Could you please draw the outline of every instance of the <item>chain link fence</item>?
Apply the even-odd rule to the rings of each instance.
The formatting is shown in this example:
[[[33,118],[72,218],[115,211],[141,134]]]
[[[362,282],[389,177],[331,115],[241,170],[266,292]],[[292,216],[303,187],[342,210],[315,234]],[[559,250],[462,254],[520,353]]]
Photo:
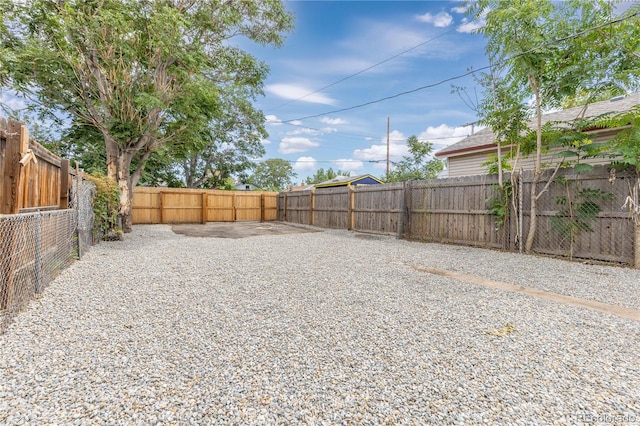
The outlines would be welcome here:
[[[32,297],[38,297],[50,282],[94,243],[93,232],[93,214],[91,202],[95,188],[90,182],[77,180],[72,190],[71,209],[45,211],[12,215],[0,215],[0,251],[3,255],[0,259],[0,334],[4,331],[15,315],[27,306]]]
[[[635,225],[632,212],[625,205],[637,184],[634,175],[605,170],[580,175],[571,171],[561,171],[550,181],[541,181],[534,192],[537,197],[535,232],[531,249],[534,253],[565,257],[570,259],[609,262],[634,265]],[[523,215],[523,235],[528,235],[530,223],[531,191],[530,181],[524,178]]]

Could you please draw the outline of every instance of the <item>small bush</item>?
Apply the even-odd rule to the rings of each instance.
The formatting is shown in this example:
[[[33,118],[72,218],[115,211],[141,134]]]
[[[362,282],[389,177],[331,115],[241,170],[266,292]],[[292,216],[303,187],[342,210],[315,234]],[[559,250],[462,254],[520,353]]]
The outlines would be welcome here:
[[[96,192],[93,199],[94,223],[94,239],[117,240],[122,239],[122,231],[118,221],[119,199],[120,195],[117,183],[113,180],[101,174],[94,175],[85,175],[85,178],[96,185]]]

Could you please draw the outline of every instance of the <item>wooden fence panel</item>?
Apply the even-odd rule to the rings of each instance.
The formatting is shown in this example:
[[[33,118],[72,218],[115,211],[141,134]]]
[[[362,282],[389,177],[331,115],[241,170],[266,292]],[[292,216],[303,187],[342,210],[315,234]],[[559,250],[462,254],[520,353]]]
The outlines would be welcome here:
[[[315,192],[314,225],[321,227],[339,229],[350,229],[351,219],[351,190],[345,186],[340,188],[324,188]]]
[[[537,205],[537,229],[532,250],[537,253],[598,260],[610,262],[633,263],[634,224],[627,212],[622,208],[634,179],[633,175],[620,173],[613,179],[607,167],[597,166],[593,172],[576,174],[572,169],[560,170],[555,178],[538,200]],[[575,210],[579,208],[578,204],[587,200],[579,196],[579,191],[584,189],[599,190],[611,196],[611,200],[594,200],[601,210],[597,213],[597,220],[582,220],[583,225],[579,225]],[[524,173],[523,182],[525,195],[523,211],[525,241],[530,225],[530,195],[533,177],[531,173]],[[543,189],[551,174],[550,170],[543,177],[537,188],[538,193]],[[571,210],[565,202],[568,198],[573,202]],[[574,211],[574,216],[563,214],[563,210],[567,212]],[[554,221],[563,225],[554,227]],[[569,230],[573,230],[573,238]]]
[[[133,193],[132,223],[137,224],[157,224],[161,223],[160,204],[160,192],[153,190],[156,188],[136,188]]]
[[[314,195],[314,191],[296,191],[292,192],[288,192],[286,197],[287,203],[286,207],[287,211],[287,221],[292,223],[305,224],[312,224],[312,207],[311,202]]]
[[[421,182],[413,182],[408,187],[410,203],[409,212],[408,238],[417,240],[498,248],[502,248],[502,238],[495,225],[495,218],[488,214],[487,199],[495,194],[495,189],[491,186],[497,183],[497,178],[493,176],[476,176],[434,180]]]
[[[0,188],[0,213],[7,214],[13,214],[39,210],[68,209],[69,199],[69,187],[71,180],[68,160],[61,159],[50,152],[36,141],[30,138],[27,126],[17,121],[0,118],[0,177],[2,181]]]
[[[263,205],[263,221],[274,221],[279,220],[279,212],[278,207],[279,193],[263,193],[264,200]]]
[[[236,220],[235,201],[235,192],[219,191],[208,192],[207,221],[210,222],[232,222]]]
[[[133,224],[187,223],[277,220],[277,193],[191,189],[136,187],[133,194],[132,213]]]
[[[355,222],[354,227],[355,230],[373,233],[388,234],[396,235],[398,232],[398,226],[403,206],[403,197],[404,185],[400,183],[397,184],[362,186],[355,188],[354,207]]]
[[[504,182],[513,184],[516,195],[521,190],[522,211],[518,212],[510,203],[504,226],[498,226],[496,217],[490,214],[489,200],[499,196],[497,176],[485,175],[361,187],[353,189],[339,188],[316,190],[313,198],[291,192],[280,194],[278,220],[308,224],[306,213],[310,213],[314,225],[327,228],[352,229],[367,232],[396,234],[401,238],[433,242],[449,243],[517,251],[521,242],[526,241],[529,224],[532,172],[526,172],[520,181],[507,174]],[[633,220],[622,207],[635,183],[635,175],[620,173],[612,175],[606,166],[597,166],[593,172],[577,174],[571,169],[561,170],[557,176],[567,178],[569,185],[554,180],[538,200],[538,225],[533,251],[538,253],[630,264],[634,263],[635,230]],[[594,220],[586,220],[582,230],[571,238],[553,225],[565,206],[559,202],[563,196],[571,198],[574,204],[586,201],[578,196],[581,189],[598,190],[611,195],[611,200],[596,200],[600,210]],[[538,193],[542,190],[551,172],[547,173],[538,186]],[[566,213],[561,219],[572,220]],[[515,198],[515,205],[519,207],[519,199]]]
[[[236,192],[235,200],[236,216],[236,221],[260,221],[262,216],[261,211],[261,193],[257,192],[248,191],[246,192]]]

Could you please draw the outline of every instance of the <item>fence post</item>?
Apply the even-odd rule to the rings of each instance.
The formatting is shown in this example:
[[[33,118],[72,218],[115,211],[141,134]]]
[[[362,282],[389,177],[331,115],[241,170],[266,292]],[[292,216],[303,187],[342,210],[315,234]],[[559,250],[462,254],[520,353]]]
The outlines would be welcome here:
[[[42,288],[42,214],[44,214],[40,212],[36,214],[35,245],[35,257],[34,261],[35,273],[35,288],[34,290],[36,295],[41,294]]]
[[[400,204],[398,207],[398,218],[397,233],[396,237],[399,239],[403,239],[405,235],[404,236],[405,229],[404,231],[405,221],[405,212],[407,208],[406,198],[407,192],[407,182],[403,182],[402,195],[400,198]]]
[[[284,198],[284,221],[287,222],[288,222],[288,214],[287,209],[288,199],[287,194],[285,191]]]
[[[524,181],[523,170],[521,166],[518,176],[518,208],[519,212],[518,223],[518,235],[519,253],[522,254],[523,252],[523,199],[523,190],[524,186],[523,181]]]
[[[201,224],[205,224],[207,223],[208,215],[208,195],[206,191],[202,193],[202,199],[201,220]]]
[[[236,198],[236,194],[237,193],[233,192],[232,197],[232,221],[235,222],[236,222],[237,218],[237,209]]]
[[[349,190],[349,225],[348,230],[355,230],[355,188],[350,185],[348,186]]]
[[[162,191],[160,191],[159,196],[160,196],[159,211],[160,220],[160,224],[164,224],[164,215],[163,211],[164,207],[164,192]]]
[[[4,166],[4,175],[2,178],[3,192],[2,209],[1,213],[6,214],[17,214],[19,211],[20,195],[21,159],[21,143],[23,134],[21,123],[14,120],[9,120],[7,127]]]
[[[404,216],[403,224],[404,238],[410,240],[412,237],[411,223],[412,213],[412,184],[410,181],[406,183],[404,190],[405,193],[404,196],[405,207],[402,213]]]
[[[62,159],[61,163],[60,174],[61,172],[60,180],[61,184],[60,186],[59,209],[69,209],[69,172],[69,159]]]
[[[310,208],[309,215],[309,225],[313,225],[315,222],[315,215],[314,211],[316,208],[316,190],[312,188],[311,193],[311,201],[309,204]]]
[[[266,194],[262,193],[260,195],[260,222],[265,222],[265,215],[266,217],[265,210],[265,195]]]

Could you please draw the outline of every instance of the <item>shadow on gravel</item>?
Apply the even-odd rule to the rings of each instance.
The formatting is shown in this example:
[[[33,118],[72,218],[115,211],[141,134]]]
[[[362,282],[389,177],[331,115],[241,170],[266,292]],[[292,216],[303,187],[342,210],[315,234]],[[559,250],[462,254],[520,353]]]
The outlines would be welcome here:
[[[287,224],[279,222],[213,222],[205,224],[180,224],[172,225],[172,231],[177,234],[180,234],[192,237],[219,238],[230,238],[234,239],[265,235],[278,235],[317,232],[321,232],[320,229],[313,228],[302,225]]]

